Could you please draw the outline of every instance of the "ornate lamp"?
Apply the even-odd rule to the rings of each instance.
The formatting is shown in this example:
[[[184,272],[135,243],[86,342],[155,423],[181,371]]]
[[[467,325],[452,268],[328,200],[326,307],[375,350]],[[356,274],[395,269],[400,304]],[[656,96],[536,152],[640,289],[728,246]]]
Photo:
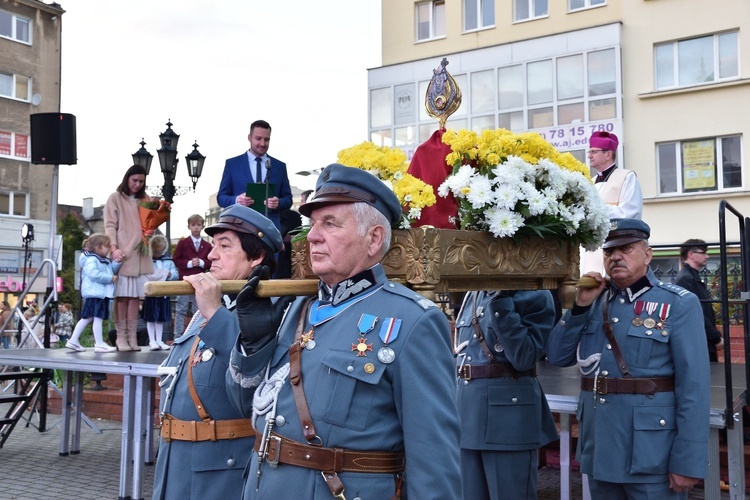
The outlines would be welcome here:
[[[146,175],[148,175],[150,171],[151,164],[153,159],[153,155],[145,149],[145,142],[142,137],[142,141],[140,143],[141,147],[136,153],[132,154],[133,163],[142,166],[146,171]]]
[[[193,145],[194,150],[185,157],[187,165],[188,173],[193,183],[193,191],[195,191],[196,184],[201,175],[205,160],[205,156],[201,154],[198,150],[199,145],[198,145],[196,140]]]

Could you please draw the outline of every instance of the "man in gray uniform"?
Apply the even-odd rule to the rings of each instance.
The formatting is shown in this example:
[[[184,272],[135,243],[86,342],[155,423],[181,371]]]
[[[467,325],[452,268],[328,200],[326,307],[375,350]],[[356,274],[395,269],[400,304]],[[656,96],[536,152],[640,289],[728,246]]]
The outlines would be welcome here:
[[[611,500],[631,498],[648,499],[687,498],[687,491],[708,473],[709,394],[710,374],[701,308],[697,297],[683,288],[659,281],[649,267],[653,252],[647,243],[651,229],[643,221],[635,219],[612,219],[612,228],[603,246],[605,268],[611,279],[611,285],[597,272],[586,273],[598,283],[595,288],[578,288],[574,307],[566,313],[552,332],[548,345],[548,360],[559,367],[577,363],[583,376],[577,415],[579,426],[578,458],[582,472],[589,475],[592,498]]]
[[[402,211],[395,194],[372,174],[333,163],[320,174],[314,195],[299,211],[312,219],[308,239],[312,269],[320,278],[318,297],[296,299],[284,316],[285,300],[274,302],[253,296],[263,270],[256,270],[236,301],[241,334],[227,373],[227,388],[234,406],[252,420],[257,433],[256,450],[249,463],[244,491],[245,499],[298,498],[399,498],[402,491],[414,499],[460,499],[459,424],[454,398],[455,374],[447,318],[433,303],[405,287],[389,282],[380,263],[391,241],[391,227],[399,221]]]
[[[462,427],[461,436],[461,459],[463,499],[493,499],[536,500],[537,494],[538,448],[558,438],[554,421],[542,389],[536,377],[536,363],[543,356],[547,340],[554,324],[555,313],[552,295],[548,290],[472,292],[467,294],[456,322],[455,346],[458,381],[456,395]]]

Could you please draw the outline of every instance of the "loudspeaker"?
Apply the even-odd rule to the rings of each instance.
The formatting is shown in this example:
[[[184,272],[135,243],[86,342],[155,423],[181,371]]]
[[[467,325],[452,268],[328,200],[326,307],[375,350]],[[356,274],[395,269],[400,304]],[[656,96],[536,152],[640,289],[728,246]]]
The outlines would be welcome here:
[[[73,114],[59,113],[38,113],[30,115],[31,141],[31,151],[32,163],[37,164],[73,165],[77,163],[76,128],[76,118]]]

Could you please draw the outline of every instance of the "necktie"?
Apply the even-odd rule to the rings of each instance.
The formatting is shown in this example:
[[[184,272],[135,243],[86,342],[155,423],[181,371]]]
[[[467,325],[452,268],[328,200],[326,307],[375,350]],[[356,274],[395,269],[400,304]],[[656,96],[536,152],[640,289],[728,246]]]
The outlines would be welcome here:
[[[259,156],[255,158],[256,164],[256,176],[255,180],[257,184],[263,182],[262,179],[262,173],[261,164],[262,160]]]
[[[196,240],[195,245],[196,252],[199,251],[200,247],[200,243],[201,242],[197,241]]]

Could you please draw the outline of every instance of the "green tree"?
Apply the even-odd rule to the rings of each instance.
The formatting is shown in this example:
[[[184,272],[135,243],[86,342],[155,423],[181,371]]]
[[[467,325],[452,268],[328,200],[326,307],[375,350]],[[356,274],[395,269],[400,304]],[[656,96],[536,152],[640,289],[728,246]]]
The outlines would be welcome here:
[[[58,273],[63,280],[63,291],[57,295],[59,302],[65,302],[70,303],[74,312],[78,306],[78,292],[75,288],[75,252],[81,249],[82,244],[86,237],[84,229],[78,221],[71,213],[58,222],[58,234],[62,235],[63,246],[62,265],[62,270]]]

